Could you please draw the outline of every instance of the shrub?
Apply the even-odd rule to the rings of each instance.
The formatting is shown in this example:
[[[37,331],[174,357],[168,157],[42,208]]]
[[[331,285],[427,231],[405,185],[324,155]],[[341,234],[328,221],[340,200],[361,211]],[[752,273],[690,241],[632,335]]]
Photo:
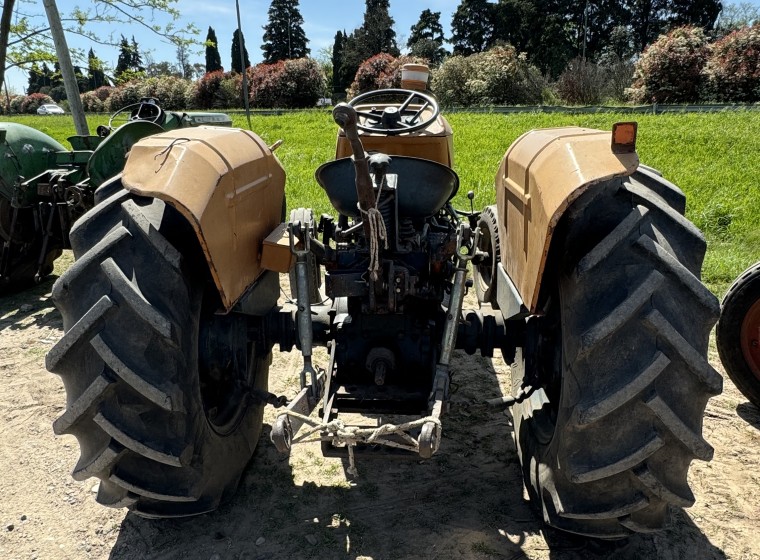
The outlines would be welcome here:
[[[103,112],[104,108],[104,104],[102,100],[101,101],[94,91],[90,91],[80,95],[84,111],[87,112],[98,113]]]
[[[326,86],[325,77],[320,65],[313,59],[304,56],[304,58],[281,61],[271,64],[259,64],[253,67],[249,72],[251,92],[250,97],[251,102],[254,107],[267,108],[279,107],[286,108],[301,108],[314,107],[317,101],[324,93]]]
[[[633,64],[624,62],[614,55],[596,62],[576,58],[570,61],[565,69],[559,77],[556,84],[557,93],[564,103],[575,104],[595,104],[610,100],[619,100],[623,99],[625,87],[630,84],[633,72]]]
[[[666,35],[662,35],[644,51],[635,66],[633,84],[625,93],[635,103],[678,103],[699,101],[703,82],[702,73],[708,54],[708,45],[704,33],[700,28],[688,27],[680,27],[671,31]]]
[[[109,97],[114,90],[114,88],[110,86],[101,86],[92,92],[100,101],[105,102]]]
[[[158,99],[160,107],[165,110],[180,110],[186,108],[186,94],[190,85],[189,81],[173,76],[156,76],[143,81],[141,91],[142,97],[152,97]]]
[[[194,108],[209,109],[214,106],[221,82],[224,78],[225,74],[221,69],[217,71],[210,72],[201,77],[194,85],[193,90],[189,93],[190,101],[187,105]]]
[[[528,63],[525,53],[519,53],[511,46],[497,46],[485,52],[471,55],[467,57],[455,56],[449,58],[434,72],[431,87],[443,105],[457,105],[464,106],[502,104],[523,104],[540,103],[547,83],[536,67]]]
[[[64,85],[60,85],[50,89],[49,93],[50,97],[55,101],[53,102],[59,103],[67,98],[66,90]]]
[[[703,73],[707,81],[707,90],[711,98],[722,101],[747,102],[755,102],[760,100],[760,23],[756,23],[752,26],[739,29],[731,33],[713,44],[710,55]]]
[[[35,114],[38,108],[43,104],[54,103],[53,99],[48,95],[40,93],[34,93],[25,97],[21,103],[20,110],[21,113],[26,113]]]
[[[359,67],[352,83],[347,92],[347,97],[351,98],[368,91],[387,88],[401,88],[401,70],[404,64],[410,63],[423,64],[427,63],[423,58],[403,55],[397,58],[387,53],[380,53],[364,61]]]
[[[113,113],[125,107],[139,102],[140,98],[143,97],[142,92],[142,85],[138,82],[131,82],[112,89],[111,94],[105,102],[104,107],[107,112]]]
[[[216,96],[216,100],[213,106],[214,108],[225,109],[239,108],[244,107],[242,89],[242,74],[234,73],[226,73],[219,85],[219,89]],[[250,81],[251,67],[247,69],[249,79]]]
[[[15,114],[21,113],[21,107],[26,97],[25,95],[17,95],[12,98],[10,104],[10,108],[12,113],[17,113]]]

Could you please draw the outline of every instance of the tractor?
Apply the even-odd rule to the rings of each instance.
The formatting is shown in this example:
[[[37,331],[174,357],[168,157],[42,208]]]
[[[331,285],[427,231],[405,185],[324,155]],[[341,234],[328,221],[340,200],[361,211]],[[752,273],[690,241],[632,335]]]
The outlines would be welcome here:
[[[76,261],[53,285],[53,298],[63,317],[65,334],[46,356],[47,368],[61,377],[67,393],[67,408],[53,424],[55,433],[75,435],[82,451],[72,477],[100,479],[96,501],[150,518],[188,516],[211,511],[234,492],[261,436],[264,406],[279,407],[269,439],[283,454],[306,435],[319,436],[324,455],[344,457],[349,476],[363,454],[398,454],[425,460],[439,451],[452,391],[452,353],[459,350],[505,360],[512,372],[512,392],[489,404],[511,410],[516,447],[530,500],[547,525],[606,540],[663,528],[670,505],[687,508],[695,502],[686,477],[692,459],[710,460],[714,449],[702,438],[702,419],[707,400],[722,391],[722,379],[706,359],[709,332],[718,317],[718,302],[699,280],[706,239],[684,216],[685,194],[636,157],[636,123],[618,123],[611,132],[574,127],[528,131],[508,148],[495,174],[496,204],[480,211],[455,209],[452,202],[461,185],[453,164],[452,130],[417,70],[400,89],[375,90],[336,106],[331,114],[339,127],[335,159],[316,168],[315,177],[335,211],[333,216],[298,207],[284,219],[285,171],[268,145],[251,131],[205,127],[153,134],[133,145],[117,189],[76,222],[69,235]],[[299,393],[277,396],[266,390],[274,345],[302,353]],[[399,419],[370,426],[350,420],[357,415]],[[281,303],[280,282],[289,279],[295,303]],[[478,296],[478,309],[463,309],[464,295],[471,287]],[[317,346],[327,349],[321,364],[314,358]]]
[[[723,299],[720,316],[716,329],[716,344],[721,361],[731,379],[739,390],[751,403],[760,408],[760,262],[753,265],[742,273],[731,286]]]
[[[227,115],[214,113],[176,113],[162,110],[156,98],[143,98],[137,103],[126,106],[113,114],[107,124],[97,127],[97,136],[73,136],[68,139],[74,150],[69,151],[51,137],[30,127],[15,123],[0,123],[0,293],[23,288],[39,282],[53,271],[53,261],[62,254],[62,249],[70,249],[69,232],[73,223],[100,200],[102,194],[119,188],[120,174],[131,146],[141,138],[162,131],[208,124],[231,126],[231,120]]]

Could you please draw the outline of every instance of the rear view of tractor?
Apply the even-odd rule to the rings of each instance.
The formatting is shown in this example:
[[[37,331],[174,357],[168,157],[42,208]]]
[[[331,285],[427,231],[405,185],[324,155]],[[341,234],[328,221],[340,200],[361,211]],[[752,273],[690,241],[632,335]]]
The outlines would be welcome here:
[[[490,405],[512,409],[515,440],[530,498],[548,525],[606,539],[662,528],[670,504],[686,508],[695,501],[686,479],[691,459],[709,460],[713,450],[702,438],[702,416],[708,398],[720,392],[722,380],[706,361],[708,334],[717,317],[717,301],[698,280],[706,242],[684,215],[685,199],[680,190],[637,161],[634,123],[618,124],[612,133],[580,128],[537,130],[525,134],[508,149],[495,176],[496,204],[478,212],[455,210],[452,201],[461,187],[454,169],[452,131],[430,93],[402,88],[372,92],[335,108],[333,118],[340,127],[335,159],[320,166],[314,175],[337,213],[316,218],[310,209],[298,208],[281,224],[286,174],[269,147],[255,133],[207,128],[155,134],[134,144],[118,189],[72,227],[71,242],[77,262],[54,285],[53,297],[64,318],[65,335],[47,356],[47,368],[61,376],[67,392],[67,407],[53,429],[77,437],[82,451],[73,478],[99,477],[98,502],[150,517],[186,516],[210,511],[235,489],[260,437],[264,405],[281,407],[270,436],[281,453],[308,434],[320,436],[324,455],[347,457],[350,475],[363,455],[393,453],[428,459],[439,450],[451,397],[451,356],[457,349],[505,360],[512,365],[512,393]],[[299,393],[280,397],[266,391],[273,346],[303,355]],[[294,304],[278,305],[281,274],[290,274]],[[463,310],[464,295],[471,285],[479,296],[479,309]],[[326,347],[327,364],[314,363],[313,348]]]
[[[52,273],[54,261],[64,249],[70,248],[69,233],[73,223],[93,206],[100,197],[96,192],[99,187],[104,194],[119,188],[119,176],[131,146],[141,138],[157,132],[207,124],[231,126],[230,118],[221,114],[188,114],[163,111],[155,99],[145,98],[138,103],[121,109],[112,115],[107,126],[98,126],[98,136],[73,136],[68,139],[74,149],[70,152],[49,136],[24,125],[0,122],[0,294],[9,289],[24,288]]]

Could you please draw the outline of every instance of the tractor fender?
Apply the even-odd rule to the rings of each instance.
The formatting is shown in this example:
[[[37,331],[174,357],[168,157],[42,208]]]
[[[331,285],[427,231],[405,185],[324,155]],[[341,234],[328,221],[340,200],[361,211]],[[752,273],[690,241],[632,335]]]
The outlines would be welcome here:
[[[225,310],[229,311],[264,270],[261,264],[262,243],[280,222],[284,197],[285,173],[280,163],[262,139],[254,133],[240,129],[211,127],[197,127],[164,132],[142,139],[133,146],[125,167],[122,182],[125,189],[138,195],[160,199],[176,208],[192,225],[204,254]]]
[[[501,263],[511,284],[530,313],[537,311],[539,293],[555,228],[571,203],[593,186],[618,177],[628,176],[635,171],[639,163],[637,152],[613,153],[611,133],[587,128],[568,127],[533,130],[521,136],[512,144],[503,157],[495,180],[497,204],[499,236],[501,240]]]

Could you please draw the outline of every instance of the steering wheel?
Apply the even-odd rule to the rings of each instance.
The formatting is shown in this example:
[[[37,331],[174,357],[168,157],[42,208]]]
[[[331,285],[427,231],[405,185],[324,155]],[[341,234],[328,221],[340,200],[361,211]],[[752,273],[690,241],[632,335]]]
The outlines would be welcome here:
[[[160,124],[163,120],[164,116],[164,112],[158,104],[140,100],[140,102],[129,105],[120,109],[111,115],[108,124],[108,128],[113,128],[130,121],[143,121]]]
[[[353,98],[348,104],[355,109],[358,116],[357,128],[366,132],[393,135],[415,131],[426,127],[438,117],[440,110],[437,100],[431,95],[423,92],[404,89],[382,89],[368,92]],[[356,106],[369,104],[373,101],[378,104],[389,105],[383,108],[373,108],[369,110],[359,110]],[[404,99],[398,103],[389,103],[389,99]],[[420,101],[421,105],[410,106],[414,100]],[[429,116],[421,118],[426,109]]]

